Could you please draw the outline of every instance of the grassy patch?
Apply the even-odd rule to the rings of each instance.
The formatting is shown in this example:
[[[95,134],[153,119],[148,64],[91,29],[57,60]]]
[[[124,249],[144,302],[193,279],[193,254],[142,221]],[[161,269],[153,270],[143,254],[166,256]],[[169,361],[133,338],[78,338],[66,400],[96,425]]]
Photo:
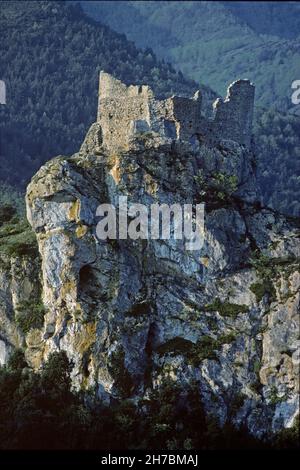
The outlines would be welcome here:
[[[163,356],[167,354],[173,356],[181,355],[185,357],[186,361],[196,367],[200,364],[202,360],[207,359],[212,359],[216,360],[217,356],[216,351],[219,347],[218,341],[208,336],[203,336],[197,343],[178,337],[172,339],[163,344],[156,349],[159,355]]]
[[[16,307],[15,316],[15,320],[18,326],[25,335],[33,328],[42,328],[44,321],[44,316],[46,312],[43,304],[39,301],[25,301],[21,303]]]
[[[216,173],[209,175],[204,175],[204,173],[201,169],[195,177],[195,182],[198,188],[198,195],[199,201],[206,202],[212,208],[225,207],[231,205],[232,201],[232,195],[237,191],[238,187],[238,178],[234,175],[229,175],[225,173]]]
[[[256,372],[257,377],[259,377],[259,373],[261,368],[261,362],[262,361],[256,360],[255,359],[253,367],[255,374]]]
[[[264,254],[258,251],[256,251],[250,261],[251,265],[256,271],[256,273],[260,281],[251,285],[250,288],[252,292],[256,295],[257,302],[260,302],[265,295],[268,295],[268,299],[269,303],[276,301],[276,291],[274,286],[274,282],[282,274],[286,279],[294,269],[293,264],[298,260],[294,257],[276,258],[271,258]]]
[[[261,301],[264,296],[266,292],[265,287],[263,283],[254,283],[250,285],[250,290],[255,294],[257,302],[258,303]]]
[[[167,355],[174,356],[180,355],[184,356],[188,363],[196,367],[205,359],[210,359],[217,360],[217,351],[221,348],[223,344],[228,344],[235,340],[236,336],[233,332],[226,335],[221,335],[216,339],[207,335],[203,336],[195,343],[180,337],[176,337],[159,346],[156,351],[161,356]]]
[[[8,223],[4,223],[0,228],[0,253],[2,253],[11,256],[19,256],[26,255],[34,257],[38,255],[38,247],[36,237],[26,219],[16,219],[11,221]]]
[[[222,344],[229,344],[236,340],[236,333],[232,332],[231,332],[227,334],[223,334],[219,336],[218,341]]]
[[[271,404],[275,406],[276,405],[284,401],[285,401],[286,397],[285,396],[281,397],[278,396],[278,391],[276,386],[272,386],[270,392],[269,399]]]
[[[244,313],[248,312],[249,308],[245,305],[241,305],[227,302],[221,302],[220,299],[216,299],[215,301],[210,304],[208,304],[203,307],[204,311],[208,311],[209,312],[215,311],[219,312],[219,314],[226,317],[230,317],[235,319],[238,315],[240,313]]]

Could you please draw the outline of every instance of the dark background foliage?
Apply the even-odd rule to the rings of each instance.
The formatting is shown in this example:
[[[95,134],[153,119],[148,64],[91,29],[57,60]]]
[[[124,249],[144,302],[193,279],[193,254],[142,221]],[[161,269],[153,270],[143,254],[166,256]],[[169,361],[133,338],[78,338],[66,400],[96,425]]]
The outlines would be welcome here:
[[[257,111],[254,128],[257,145],[257,172],[265,204],[291,215],[299,215],[300,178],[299,173],[300,117],[289,112],[286,83],[282,81],[278,61],[284,60],[284,65],[296,78],[298,50],[296,45],[297,23],[297,7],[283,8],[281,35],[276,47],[284,57],[266,59],[252,50],[270,50],[268,41],[247,52],[243,50],[237,65],[227,56],[225,68],[219,61],[223,58],[223,49],[240,50],[240,42],[245,35],[247,42],[261,39],[261,15],[246,2],[245,7],[236,9],[234,17],[230,12],[234,6],[208,3],[202,12],[197,2],[192,2],[189,10],[184,1],[172,6],[162,1],[160,15],[154,2],[119,2],[82,2],[92,18],[83,13],[79,5],[72,3],[40,1],[36,2],[2,1],[0,13],[1,43],[0,79],[5,79],[7,86],[7,105],[0,107],[0,180],[23,190],[33,174],[48,159],[58,154],[71,154],[77,151],[91,123],[96,120],[98,80],[99,70],[104,69],[127,83],[148,83],[159,97],[173,94],[190,95],[200,86],[165,61],[170,59],[189,76],[206,81],[219,92],[224,92],[213,77],[218,78],[224,87],[243,74],[243,65],[249,62],[247,54],[251,54],[251,67],[257,87]],[[174,35],[190,44],[184,56],[178,53],[178,60],[168,56],[158,60],[150,47],[160,44],[166,52],[174,49]],[[279,34],[278,14],[273,12],[265,26],[266,34]],[[198,62],[193,50],[201,50],[206,58],[201,59],[201,74],[191,74],[189,67]],[[142,37],[144,49],[139,49],[122,34],[114,31],[102,23],[109,22],[119,31],[123,31],[139,43]],[[217,95],[206,86],[200,85],[207,102]],[[212,41],[213,31],[206,23],[210,17],[219,36]],[[270,78],[271,68],[275,79],[262,84],[262,77]],[[290,41],[288,54],[283,47],[286,40]],[[275,6],[263,6],[270,13]],[[182,19],[179,27],[175,21],[178,16]],[[255,14],[258,19],[256,32],[254,18]],[[238,45],[229,43],[232,36]],[[205,43],[209,50],[202,51]],[[194,17],[194,27],[189,26]],[[271,94],[267,96],[264,90],[269,90]],[[270,95],[275,98],[270,104]]]
[[[192,80],[186,79],[169,65],[158,61],[151,50],[140,51],[122,35],[115,33],[106,26],[97,24],[82,13],[80,7],[57,2],[41,2],[1,2],[1,16],[0,20],[1,36],[1,52],[0,77],[6,81],[7,91],[7,106],[0,106],[0,133],[1,137],[0,160],[0,178],[14,185],[24,185],[38,168],[48,159],[58,154],[71,154],[78,150],[90,124],[96,120],[99,71],[104,70],[129,83],[149,83],[158,95],[165,95],[174,93],[189,94],[198,87]]]
[[[170,450],[183,449],[187,451],[193,449],[247,449],[296,448],[298,444],[298,432],[296,428],[281,433],[265,444],[253,438],[243,429],[235,429],[227,423],[222,429],[214,419],[205,416],[197,388],[192,386],[183,390],[171,382],[165,382],[159,389],[152,392],[148,399],[135,404],[127,400],[116,401],[108,408],[90,391],[90,395],[94,400],[88,400],[88,393],[84,398],[82,394],[71,390],[71,377],[72,365],[64,352],[52,353],[41,371],[36,373],[29,369],[22,351],[17,349],[11,356],[6,367],[0,367],[0,449],[103,449],[107,450],[120,449],[166,449]]]

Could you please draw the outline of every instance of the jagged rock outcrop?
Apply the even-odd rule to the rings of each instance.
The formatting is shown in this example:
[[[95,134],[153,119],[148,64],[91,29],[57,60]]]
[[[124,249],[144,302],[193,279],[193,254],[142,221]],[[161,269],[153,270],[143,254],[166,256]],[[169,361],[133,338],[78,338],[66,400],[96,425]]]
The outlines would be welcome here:
[[[30,311],[39,303],[41,294],[40,271],[40,261],[38,257],[24,256],[17,255],[13,256],[9,256],[0,252],[0,365],[6,364],[10,354],[15,348],[26,347],[24,329],[27,333],[31,326],[30,321]],[[28,338],[34,334],[32,329]]]
[[[79,152],[70,158],[61,156],[49,161],[33,178],[27,190],[27,216],[37,237],[42,263],[43,300],[46,311],[42,327],[31,328],[25,335],[26,358],[33,367],[38,368],[52,351],[65,350],[74,363],[73,382],[75,387],[91,391],[109,402],[110,397],[131,398],[147,397],[149,390],[160,385],[167,378],[181,384],[195,383],[200,390],[206,412],[217,417],[222,425],[228,420],[237,425],[245,425],[254,435],[263,436],[292,425],[298,413],[299,323],[299,228],[275,212],[261,206],[255,183],[255,160],[250,148],[233,140],[219,139],[218,143],[199,139],[197,143],[183,140],[163,141],[157,132],[138,132],[131,137],[129,149],[118,152],[107,152],[102,144],[102,130],[99,122],[93,124]],[[129,203],[205,203],[205,230],[204,245],[199,252],[185,250],[184,240],[100,240],[96,233],[96,210],[100,203],[111,203],[117,206],[119,196],[127,196]]]

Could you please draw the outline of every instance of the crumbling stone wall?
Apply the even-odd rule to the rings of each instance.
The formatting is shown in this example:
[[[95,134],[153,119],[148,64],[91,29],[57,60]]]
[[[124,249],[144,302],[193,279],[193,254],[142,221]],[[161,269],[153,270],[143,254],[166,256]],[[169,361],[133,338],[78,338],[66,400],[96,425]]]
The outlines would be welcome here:
[[[255,90],[253,85],[247,80],[238,80],[229,87],[225,100],[217,99],[214,105],[215,110],[214,127],[214,132],[224,139],[229,138],[247,146],[249,146],[251,141],[251,137],[254,102],[254,96]]]
[[[101,125],[103,142],[107,149],[112,150],[119,148],[127,148],[128,144],[128,138],[131,132],[134,120],[144,122],[150,130],[150,115],[149,104],[153,97],[151,89],[147,86],[127,86],[107,73],[101,72],[99,86],[99,99],[98,120]]]
[[[100,72],[98,121],[101,125],[103,144],[106,149],[111,152],[129,149],[131,140],[135,135],[146,132],[155,132],[160,135],[162,143],[177,140],[193,142],[193,139],[215,143],[223,139],[231,139],[249,148],[251,140],[254,98],[254,86],[247,80],[239,80],[230,85],[225,100],[219,99],[214,103],[214,116],[211,120],[201,115],[201,95],[199,90],[192,99],[174,96],[165,100],[155,100],[152,90],[147,86],[127,86],[107,73]]]

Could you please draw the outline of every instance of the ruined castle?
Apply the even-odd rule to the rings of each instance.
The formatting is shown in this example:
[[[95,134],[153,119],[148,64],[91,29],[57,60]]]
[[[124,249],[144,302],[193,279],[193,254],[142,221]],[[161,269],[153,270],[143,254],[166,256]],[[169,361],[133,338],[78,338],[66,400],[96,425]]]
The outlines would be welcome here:
[[[208,118],[202,115],[201,108],[201,92],[197,91],[192,98],[173,96],[164,100],[156,100],[150,87],[143,85],[139,86],[133,85],[128,86],[107,73],[101,71],[99,85],[99,103],[97,121],[101,124],[102,138],[102,144],[108,151],[112,152],[129,149],[131,140],[145,133],[156,133],[161,139],[162,143],[178,140],[190,142],[211,142],[215,143],[223,139],[235,141],[249,148],[251,141],[251,137],[255,87],[247,80],[238,80],[230,85],[225,100],[218,98],[213,105],[213,118]]]

